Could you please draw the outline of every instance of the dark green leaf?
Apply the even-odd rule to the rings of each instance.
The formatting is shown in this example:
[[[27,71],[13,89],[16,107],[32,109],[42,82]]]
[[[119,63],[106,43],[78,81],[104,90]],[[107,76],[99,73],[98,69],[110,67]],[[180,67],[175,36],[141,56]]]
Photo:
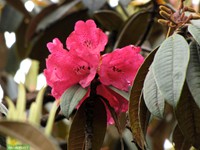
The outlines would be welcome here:
[[[181,131],[178,125],[177,125],[175,129],[174,128],[173,137],[173,141],[175,144],[175,149],[178,150],[189,150],[191,146],[191,144],[186,140]]]
[[[100,9],[106,2],[106,0],[82,0],[83,4],[88,8],[93,11]]]
[[[6,32],[4,31],[12,32],[16,30],[21,22],[22,22],[23,18],[23,15],[16,10],[12,7],[10,5],[6,5],[3,9],[1,13],[0,30],[2,32]],[[13,19],[10,19],[11,18]]]
[[[30,42],[29,44],[26,44],[25,41],[25,35],[27,28],[29,24],[24,20],[23,20],[18,28],[15,33],[16,33],[16,53],[19,59],[21,60],[27,58],[30,52],[31,48]]]
[[[165,103],[165,101],[162,95],[161,94],[161,93],[157,86],[154,75],[153,76],[153,71],[154,70],[150,69],[145,79],[144,84],[143,92],[144,96],[144,100],[147,107],[151,113],[155,116],[159,118],[163,118],[164,109]]]
[[[186,74],[190,56],[188,43],[186,41],[181,35],[175,34],[168,38],[162,43],[155,56],[155,58],[153,64],[153,70],[156,82],[159,89],[160,89],[161,93],[166,101],[167,102],[171,105],[175,107],[177,104],[179,100],[183,86],[186,76]]]
[[[6,0],[6,2],[12,6],[24,15],[26,18],[31,19],[31,15],[30,14],[26,9],[23,2],[20,0]]]
[[[152,51],[141,66],[134,80],[133,87],[132,87],[130,99],[129,104],[129,118],[132,131],[133,138],[136,143],[140,146],[140,148],[144,149],[144,136],[142,130],[143,127],[140,126],[139,118],[138,114],[139,108],[140,99],[143,87],[143,84],[146,76],[148,72],[150,66],[154,58],[155,52],[156,54],[157,49],[154,49],[156,50]]]
[[[190,60],[187,72],[187,77],[186,77],[188,85],[188,86],[195,101],[199,108],[200,108],[200,47],[197,42],[192,42],[190,45]]]
[[[123,23],[124,22],[122,18],[117,12],[109,10],[98,10],[100,11],[95,11],[94,16],[101,24],[104,28],[110,31],[114,30],[118,30],[121,26]]]
[[[122,29],[119,34],[116,42],[114,48],[119,48],[123,47],[127,45],[134,44],[134,46],[143,35],[148,25],[151,14],[150,12],[139,12],[130,17],[130,19],[126,22],[125,23]]]
[[[85,135],[86,116],[85,112],[87,100],[80,106],[80,107],[74,117],[70,130],[68,141],[68,149],[71,150],[82,150],[84,149]],[[104,104],[101,100],[97,99],[95,99],[94,102],[94,108],[92,109],[94,113],[93,124],[93,129],[92,146],[92,150],[99,150],[101,147],[102,146],[106,130],[107,121],[105,105]]]
[[[41,20],[37,27],[36,32],[40,32],[40,31],[45,29],[51,25],[52,24],[58,21],[59,20],[64,19],[62,18],[78,10],[78,8],[76,8],[76,5],[79,4],[80,0],[75,0],[73,1],[69,2],[71,3],[67,3],[63,5],[62,5],[55,10],[51,13],[46,16],[46,17]],[[67,20],[66,24],[67,26],[67,22],[68,22]]]
[[[58,146],[51,140],[45,136],[42,132],[33,126],[29,124],[24,122],[8,121],[2,121],[1,119],[0,124],[0,133],[7,136],[12,137],[19,140],[24,143],[27,144],[28,144],[33,148],[39,150],[44,150],[48,149],[49,150],[59,150]]]
[[[51,14],[53,10],[54,11],[58,6],[57,4],[53,4],[51,5],[46,7],[38,14],[34,17],[32,18],[26,31],[25,40],[26,38],[26,43],[27,43],[31,40],[35,33],[35,31],[37,27],[41,20],[45,18],[50,12]]]
[[[66,90],[63,94],[61,98],[61,102],[60,105],[62,113],[68,118],[69,118],[71,114],[78,104],[82,99],[85,95],[87,91],[87,90],[83,88],[79,85],[75,85],[71,87]]]
[[[196,103],[195,103],[193,98],[190,92],[186,83],[185,82],[183,89],[180,99],[176,108],[175,113],[180,129],[186,140],[190,142],[192,145],[193,146],[198,149],[200,148],[200,142],[199,144],[200,138],[200,110]]]

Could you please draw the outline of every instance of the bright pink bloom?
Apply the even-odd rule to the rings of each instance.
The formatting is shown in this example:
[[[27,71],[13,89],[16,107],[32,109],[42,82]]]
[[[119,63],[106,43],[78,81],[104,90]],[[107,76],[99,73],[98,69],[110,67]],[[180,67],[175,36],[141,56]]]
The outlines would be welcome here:
[[[77,51],[68,51],[64,49],[62,44],[58,39],[54,39],[52,43],[48,43],[47,46],[49,50],[51,53],[46,61],[47,69],[43,70],[46,77],[48,85],[52,86],[52,94],[55,98],[59,98],[64,92],[66,89],[75,84],[79,83],[84,88],[90,85],[90,83],[94,78],[96,74],[96,68],[98,67],[99,57],[95,56],[90,57],[90,59],[82,57],[79,57],[76,52]]]
[[[100,69],[98,73],[99,74],[101,83],[105,85],[111,85],[121,90],[129,91],[128,90],[129,86],[131,86],[138,69],[142,63],[144,59],[139,52],[140,52],[140,48],[139,47],[131,46],[126,46],[125,48],[119,49],[114,50],[112,53],[106,54],[102,56],[102,63],[100,67]]]
[[[86,22],[80,21],[78,21],[75,25],[75,29],[69,36],[66,41],[67,48],[70,50],[74,50],[78,52],[78,53],[82,55],[84,52],[84,55],[87,55],[89,53],[96,54],[100,55],[100,52],[104,50],[105,46],[107,43],[108,39],[107,35],[98,28],[96,26],[95,22],[92,20],[87,20]]]
[[[48,85],[52,87],[52,95],[57,99],[61,97],[65,90],[72,86],[76,84],[80,84],[83,88],[88,87],[97,73],[99,75],[99,79],[101,83],[97,88],[97,94],[100,95],[109,101],[110,105],[114,108],[117,114],[121,112],[126,112],[128,108],[128,101],[118,94],[106,86],[111,85],[121,90],[129,91],[127,90],[132,84],[135,77],[137,71],[144,59],[139,53],[141,48],[133,46],[127,46],[123,48],[114,50],[112,53],[106,54],[100,58],[100,52],[103,51],[108,39],[106,35],[100,30],[92,20],[85,21],[87,22],[79,21],[75,24],[75,29],[66,40],[68,50],[64,49],[62,43],[56,38],[51,42],[46,45],[51,53],[46,60],[46,64],[47,68],[44,71]],[[107,108],[108,123],[112,124],[113,120]],[[79,104],[83,101],[89,96],[90,88],[87,93]]]

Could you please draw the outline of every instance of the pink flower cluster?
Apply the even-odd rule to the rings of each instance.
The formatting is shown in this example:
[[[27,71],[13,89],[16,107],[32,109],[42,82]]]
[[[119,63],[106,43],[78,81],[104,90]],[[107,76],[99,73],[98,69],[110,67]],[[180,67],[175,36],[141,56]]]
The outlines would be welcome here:
[[[128,101],[118,94],[106,86],[111,85],[121,90],[127,91],[132,84],[137,71],[144,59],[139,53],[141,49],[132,45],[117,49],[110,53],[102,55],[100,55],[101,50],[103,52],[108,40],[107,35],[98,28],[93,20],[87,20],[86,22],[78,21],[75,26],[75,30],[70,34],[66,41],[67,50],[63,48],[63,44],[56,38],[51,42],[46,45],[51,53],[46,61],[46,66],[48,67],[44,71],[48,85],[52,87],[52,95],[57,99],[61,97],[65,90],[74,85],[79,83],[83,88],[88,87],[97,74],[101,83],[97,88],[97,94],[101,95],[106,98],[117,113],[123,112],[127,111],[128,107]]]

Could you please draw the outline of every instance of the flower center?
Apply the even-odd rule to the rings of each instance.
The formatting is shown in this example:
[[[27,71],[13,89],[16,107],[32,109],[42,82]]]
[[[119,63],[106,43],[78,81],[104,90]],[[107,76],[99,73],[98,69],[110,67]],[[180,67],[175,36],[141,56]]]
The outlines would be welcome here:
[[[89,65],[88,67],[87,67],[83,65],[81,66],[79,66],[75,68],[74,67],[74,71],[77,73],[75,74],[81,75],[87,73],[90,69]]]
[[[90,40],[86,40],[85,42],[84,40],[84,45],[90,49],[92,48],[92,42]]]
[[[123,71],[115,66],[113,66],[112,69],[114,72],[121,72]]]

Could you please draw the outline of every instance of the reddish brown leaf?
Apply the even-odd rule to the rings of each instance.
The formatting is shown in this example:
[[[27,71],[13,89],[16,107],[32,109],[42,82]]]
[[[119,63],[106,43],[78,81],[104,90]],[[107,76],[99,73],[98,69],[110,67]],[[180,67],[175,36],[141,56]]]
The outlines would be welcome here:
[[[189,141],[192,145],[193,146],[198,149],[200,148],[200,110],[196,103],[195,102],[188,88],[188,86],[185,82],[184,88],[183,86],[182,94],[180,98],[179,102],[176,108],[175,112],[179,127],[187,141]]]
[[[139,115],[138,116],[139,110],[140,96],[141,96],[143,85],[145,78],[148,72],[148,70],[154,58],[155,52],[156,54],[157,49],[156,49],[150,53],[148,57],[147,57],[142,65],[138,71],[138,72],[135,78],[131,92],[131,94],[129,104],[129,116],[130,124],[132,131],[133,138],[136,143],[140,146],[140,148],[144,149],[145,142],[143,133],[142,128],[144,128],[140,126]]]
[[[47,150],[45,149],[52,150],[59,150],[59,147],[54,143],[56,142],[51,140],[51,139],[46,137],[42,132],[33,126],[29,124],[24,122],[10,121],[2,121],[1,119],[0,124],[0,133],[7,136],[15,138],[26,144],[28,144],[33,148],[36,150]]]
[[[174,130],[173,135],[173,141],[175,144],[175,149],[178,150],[186,150],[190,149],[191,145],[185,138],[182,133],[182,132],[179,127],[178,124]]]
[[[85,135],[86,115],[85,114],[86,105],[86,101],[85,101],[78,110],[73,120],[70,130],[68,142],[68,149],[71,150],[82,150],[84,149]],[[94,107],[93,110],[94,114],[93,123],[93,129],[92,148],[94,150],[99,150],[101,147],[102,146],[106,130],[107,122],[106,111],[104,103],[101,100],[97,99],[96,99],[94,103]]]

